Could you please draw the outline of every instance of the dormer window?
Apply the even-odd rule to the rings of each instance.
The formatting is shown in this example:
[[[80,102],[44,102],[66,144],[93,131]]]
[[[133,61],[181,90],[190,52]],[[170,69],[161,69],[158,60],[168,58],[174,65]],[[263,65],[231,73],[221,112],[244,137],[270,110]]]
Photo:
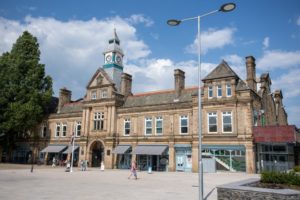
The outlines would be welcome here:
[[[217,96],[218,98],[222,97],[222,85],[217,85]]]
[[[208,98],[213,98],[213,86],[209,86],[208,89]]]

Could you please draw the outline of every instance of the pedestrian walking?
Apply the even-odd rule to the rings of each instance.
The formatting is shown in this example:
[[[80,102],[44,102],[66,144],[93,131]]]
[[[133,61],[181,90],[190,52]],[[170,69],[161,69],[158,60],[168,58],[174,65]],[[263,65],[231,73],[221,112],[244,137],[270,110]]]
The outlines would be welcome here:
[[[130,170],[130,174],[128,178],[129,179],[132,177],[130,176],[134,176],[136,181],[137,179],[137,169],[136,162],[134,161],[132,161]]]
[[[56,160],[54,156],[52,162],[52,167],[55,167],[56,165]]]

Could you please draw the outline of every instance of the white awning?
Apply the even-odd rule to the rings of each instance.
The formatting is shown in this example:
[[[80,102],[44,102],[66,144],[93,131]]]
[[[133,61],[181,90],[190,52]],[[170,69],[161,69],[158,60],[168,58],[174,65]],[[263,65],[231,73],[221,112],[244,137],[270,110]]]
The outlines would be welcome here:
[[[123,154],[130,148],[132,147],[129,145],[119,145],[111,152],[114,154]]]
[[[132,154],[141,155],[162,155],[163,153],[168,147],[167,145],[138,145],[135,149]]]
[[[50,145],[48,146],[41,151],[43,153],[47,153],[45,152],[52,153],[58,153],[64,150],[67,146],[65,145]]]
[[[71,145],[69,146],[68,147],[63,153],[63,154],[67,154],[72,153],[72,146]],[[76,151],[79,147],[80,146],[74,146],[74,151]]]

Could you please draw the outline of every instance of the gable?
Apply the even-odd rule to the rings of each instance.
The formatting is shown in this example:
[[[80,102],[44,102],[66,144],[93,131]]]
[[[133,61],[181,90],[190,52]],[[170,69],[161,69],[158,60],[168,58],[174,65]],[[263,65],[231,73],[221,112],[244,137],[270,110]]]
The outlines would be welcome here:
[[[206,80],[217,79],[231,77],[237,77],[238,79],[238,75],[230,68],[231,67],[227,64],[228,63],[223,60],[216,68],[203,79],[204,82]]]
[[[88,89],[89,88],[93,88],[104,85],[112,85],[112,84],[114,85],[113,81],[110,78],[107,74],[104,69],[100,68],[95,72],[95,73],[89,82],[86,88]]]

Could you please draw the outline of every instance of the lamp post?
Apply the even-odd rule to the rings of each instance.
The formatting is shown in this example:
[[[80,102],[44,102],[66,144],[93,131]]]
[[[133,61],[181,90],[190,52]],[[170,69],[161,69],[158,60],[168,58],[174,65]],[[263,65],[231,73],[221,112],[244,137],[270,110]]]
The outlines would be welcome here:
[[[201,100],[201,53],[200,32],[200,19],[203,17],[219,12],[229,12],[235,9],[236,5],[233,3],[227,3],[225,4],[224,4],[217,10],[212,11],[195,17],[187,18],[179,20],[175,19],[171,19],[167,21],[167,24],[171,26],[176,26],[180,24],[181,22],[191,20],[197,19],[198,21],[198,31],[197,35],[198,39],[198,141],[199,145],[198,156],[198,166],[199,186],[199,200],[203,200],[203,173],[202,152],[202,127]]]

